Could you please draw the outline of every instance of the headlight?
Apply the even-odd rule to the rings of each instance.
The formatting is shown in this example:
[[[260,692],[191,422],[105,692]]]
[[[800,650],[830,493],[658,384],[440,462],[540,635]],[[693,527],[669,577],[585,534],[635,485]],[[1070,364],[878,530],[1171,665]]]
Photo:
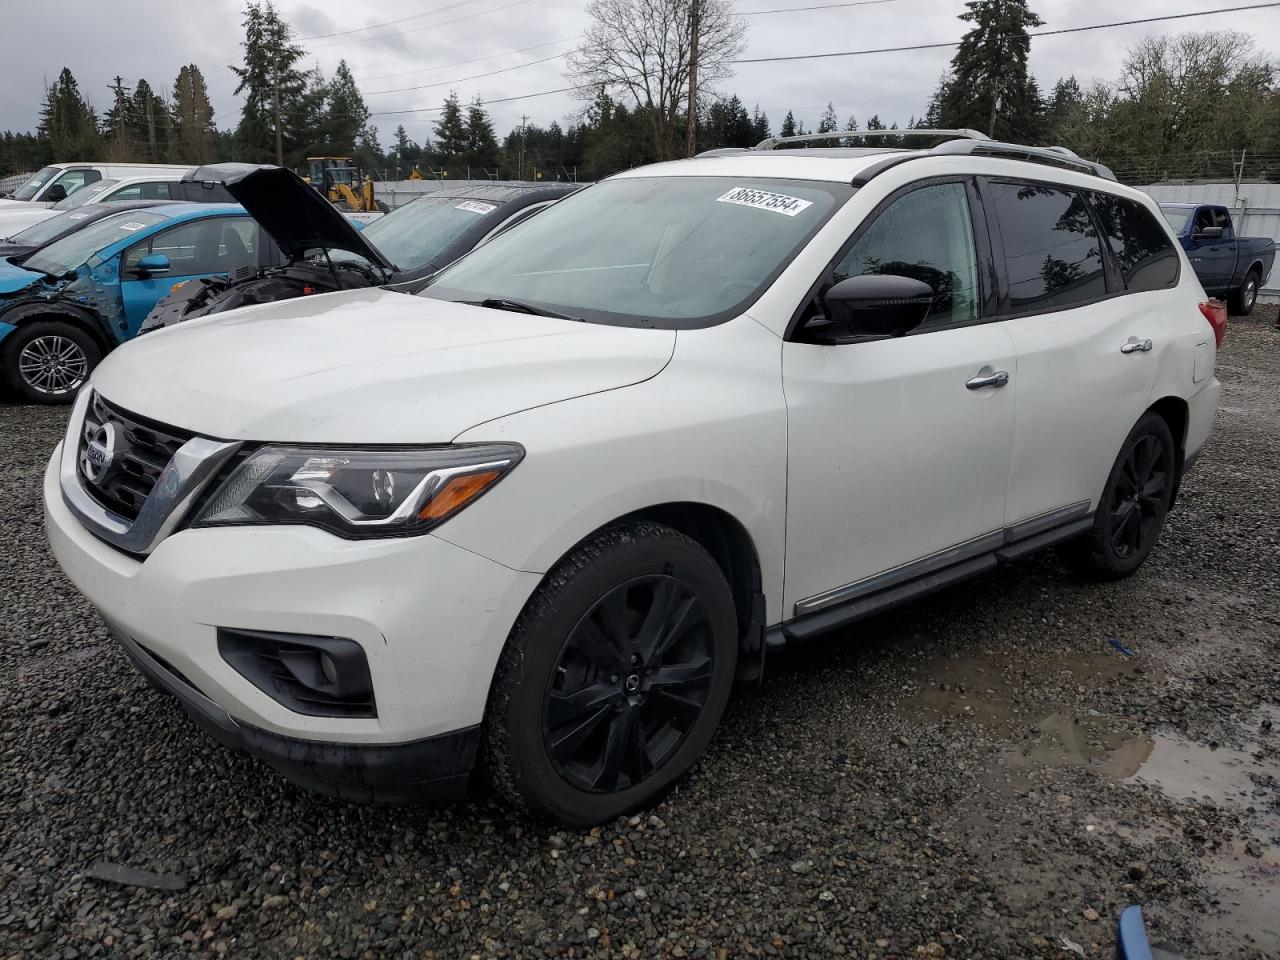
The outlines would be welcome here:
[[[191,524],[196,527],[229,525],[302,523],[317,526],[347,538],[387,537],[422,533],[444,522],[493,486],[522,459],[524,450],[517,444],[478,444],[415,448],[324,448],[272,445],[262,447],[244,460],[210,497]]]

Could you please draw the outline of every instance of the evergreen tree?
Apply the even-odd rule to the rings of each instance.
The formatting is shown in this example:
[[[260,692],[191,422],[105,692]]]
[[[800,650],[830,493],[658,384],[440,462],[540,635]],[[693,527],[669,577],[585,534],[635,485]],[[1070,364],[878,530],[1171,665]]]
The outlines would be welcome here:
[[[1058,81],[1046,105],[1045,121],[1049,140],[1055,143],[1060,142],[1062,132],[1069,122],[1084,105],[1084,95],[1074,75]]]
[[[369,112],[357,85],[345,61],[341,59],[325,92],[326,101],[318,132],[318,150],[327,155],[352,155],[357,146],[365,137]]]
[[[859,126],[855,116],[851,114],[848,119],[844,128],[845,131],[851,132],[855,132],[859,130]]]
[[[231,68],[240,81],[234,93],[245,94],[245,102],[236,133],[239,158],[246,161],[284,163],[286,153],[293,153],[300,145],[304,151],[315,119],[314,76],[298,67],[304,56],[302,48],[292,41],[292,29],[281,18],[271,1],[263,3],[247,2],[243,24],[245,30],[243,66]]]
[[[123,78],[117,75],[111,87],[113,94],[113,104],[101,120],[101,136],[104,142],[104,152],[107,159],[119,162],[126,162],[133,158],[133,150],[130,142],[129,121],[131,97],[123,82]]]
[[[795,136],[802,132],[802,125],[798,126],[792,111],[788,110],[780,129],[780,137],[787,137]]]
[[[867,119],[866,128],[869,131],[879,131],[887,129],[877,114]]]
[[[126,128],[132,155],[140,161],[150,163],[163,162],[167,153],[168,135],[168,109],[164,102],[152,89],[146,79],[141,79],[138,83],[129,101]]]
[[[214,161],[216,132],[213,110],[202,73],[194,63],[181,67],[173,87],[170,117],[169,161],[187,164],[204,164]]]
[[[1033,143],[1040,134],[1042,107],[1038,86],[1028,73],[1027,64],[1030,46],[1029,29],[1043,25],[1041,18],[1029,9],[1026,0],[969,0],[959,19],[973,24],[962,40],[951,64],[951,77],[941,94],[941,119],[945,126],[979,129],[998,139]]]
[[[754,109],[751,120],[752,131],[751,136],[753,143],[758,143],[771,137],[771,130],[767,115],[766,113],[762,112],[757,104]]]
[[[838,130],[838,120],[832,103],[830,101],[822,114],[817,129],[817,133],[823,133],[834,132]]]
[[[445,101],[439,118],[435,123],[433,130],[436,142],[436,148],[441,158],[440,163],[447,167],[451,161],[455,162],[462,161],[468,148],[468,133],[456,91],[451,91]]]
[[[80,93],[77,82],[68,68],[64,67],[53,85],[48,88],[41,113],[38,130],[39,137],[47,141],[55,161],[98,159],[101,148],[101,142],[96,114]]]
[[[466,145],[465,158],[473,176],[482,174],[482,171],[496,170],[498,157],[498,146],[492,122],[484,108],[481,99],[477,96],[468,107],[466,122]],[[559,125],[554,125],[556,132],[560,131]]]

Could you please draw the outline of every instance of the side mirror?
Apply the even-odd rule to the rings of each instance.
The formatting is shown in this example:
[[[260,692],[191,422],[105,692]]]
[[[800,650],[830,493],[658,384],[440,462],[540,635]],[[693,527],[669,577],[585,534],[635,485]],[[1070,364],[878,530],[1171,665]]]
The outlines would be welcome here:
[[[150,254],[141,258],[135,265],[132,272],[140,278],[145,278],[168,273],[171,268],[170,260],[166,254]]]
[[[1223,238],[1224,232],[1224,227],[1216,226],[1204,227],[1199,230],[1193,235],[1193,239],[1215,240]]]
[[[64,200],[68,195],[66,188],[61,184],[55,183],[49,187],[41,199],[46,202],[55,203]]]
[[[926,318],[933,303],[934,291],[929,285],[917,279],[894,275],[867,274],[848,278],[837,283],[825,293],[824,302],[828,319],[847,328],[854,338],[871,337],[900,337],[918,327]],[[839,337],[832,342],[843,342]]]

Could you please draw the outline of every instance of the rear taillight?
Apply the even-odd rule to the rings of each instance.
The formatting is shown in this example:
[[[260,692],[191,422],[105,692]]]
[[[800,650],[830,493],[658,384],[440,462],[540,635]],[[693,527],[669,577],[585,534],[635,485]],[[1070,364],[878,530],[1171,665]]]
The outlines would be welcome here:
[[[1220,347],[1225,335],[1228,319],[1228,307],[1223,301],[1215,299],[1199,304],[1200,311],[1212,328],[1217,346]]]

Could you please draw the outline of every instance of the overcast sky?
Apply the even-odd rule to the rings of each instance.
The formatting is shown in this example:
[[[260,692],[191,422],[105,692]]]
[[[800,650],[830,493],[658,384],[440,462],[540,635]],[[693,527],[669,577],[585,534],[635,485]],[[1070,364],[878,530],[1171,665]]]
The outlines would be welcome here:
[[[304,42],[310,63],[328,73],[345,57],[359,82],[385,147],[399,122],[415,141],[428,137],[436,112],[390,113],[423,107],[435,109],[451,87],[466,101],[477,95],[492,100],[568,86],[560,58],[477,79],[466,78],[559,55],[570,48],[586,23],[585,0],[279,0],[277,6]],[[34,15],[39,28],[0,30],[0,56],[7,90],[0,102],[0,129],[34,129],[45,84],[68,65],[93,105],[101,112],[110,104],[108,85],[118,73],[132,86],[142,76],[167,97],[180,65],[194,61],[205,73],[220,128],[234,126],[240,112],[229,64],[239,62],[241,0],[61,0],[54,16]],[[922,112],[953,51],[944,49],[809,61],[744,65],[718,91],[738,94],[749,109],[756,103],[767,112],[775,131],[789,108],[811,129],[828,100],[833,101],[842,124],[852,111],[862,124],[871,113],[902,122]],[[966,26],[956,19],[964,0],[885,0],[861,6],[748,17],[747,58],[957,40]],[[1030,68],[1047,91],[1059,76],[1074,74],[1081,80],[1115,78],[1127,46],[1145,34],[1198,29],[1248,28],[1261,44],[1280,35],[1280,7],[1248,14],[1230,14],[1033,40]],[[1241,0],[1031,0],[1050,29],[1240,5]],[[491,105],[500,136],[519,124],[522,112],[539,124],[571,119],[582,107],[569,93]],[[739,13],[829,3],[835,0],[733,0]],[[370,28],[329,38],[321,35]]]

